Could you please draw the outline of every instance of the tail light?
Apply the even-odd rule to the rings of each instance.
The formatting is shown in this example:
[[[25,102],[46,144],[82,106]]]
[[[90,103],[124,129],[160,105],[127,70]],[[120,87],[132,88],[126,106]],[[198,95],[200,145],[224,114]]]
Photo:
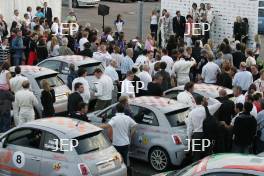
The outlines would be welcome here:
[[[172,135],[173,141],[176,145],[178,145],[182,144],[182,142],[181,138],[177,135]]]
[[[89,176],[90,172],[90,171],[86,164],[82,163],[78,164],[78,167],[81,174],[81,176]]]

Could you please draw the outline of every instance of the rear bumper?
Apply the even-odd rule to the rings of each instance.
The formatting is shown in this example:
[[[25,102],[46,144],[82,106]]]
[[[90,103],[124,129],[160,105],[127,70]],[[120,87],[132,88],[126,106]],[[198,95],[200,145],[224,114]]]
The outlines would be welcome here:
[[[181,165],[181,164],[185,157],[187,152],[183,151],[188,148],[183,145],[178,145],[180,146],[175,147],[175,149],[169,150],[168,153],[170,157],[171,163],[172,165],[176,165],[177,166]]]
[[[127,176],[127,169],[125,165],[126,164],[122,164],[121,168],[117,170],[101,175],[103,176]]]

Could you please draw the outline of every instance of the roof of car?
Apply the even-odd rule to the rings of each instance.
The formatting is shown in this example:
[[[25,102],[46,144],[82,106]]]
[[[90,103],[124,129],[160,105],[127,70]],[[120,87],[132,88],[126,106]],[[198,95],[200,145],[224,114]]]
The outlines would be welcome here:
[[[40,77],[43,76],[53,74],[57,74],[57,72],[47,68],[36,66],[25,65],[21,65],[20,67],[21,69],[21,73],[26,76]],[[9,70],[12,72],[15,72],[15,66],[11,67],[10,68]]]
[[[212,98],[216,98],[219,97],[219,92],[221,89],[225,89],[227,93],[227,95],[229,95],[233,94],[233,90],[231,89],[225,88],[221,86],[211,84],[207,84],[201,83],[199,84],[194,84],[194,92],[200,94],[200,95]],[[175,90],[184,90],[184,86],[179,86],[174,88],[173,88],[165,92],[165,93]]]
[[[89,123],[75,119],[63,117],[54,117],[50,118],[45,118],[37,120],[36,120],[23,124],[22,127],[35,127],[39,126],[47,128],[50,128],[61,132],[65,134],[71,138],[73,138],[87,134],[99,131],[101,131],[101,128],[95,126]]]
[[[139,104],[143,106],[145,106],[145,105],[154,107],[160,110],[165,113],[172,112],[170,111],[175,111],[186,108],[190,108],[188,106],[175,100],[167,98],[162,97],[150,96],[140,96],[142,97],[137,97],[133,99],[131,99],[129,103],[132,104]]]
[[[101,62],[93,58],[77,55],[68,55],[66,56],[61,56],[53,57],[45,60],[57,60],[66,62],[70,64],[72,63],[73,64],[78,66],[86,64],[97,63]]]
[[[250,170],[255,171],[264,172],[264,158],[253,155],[237,154],[219,154],[215,155],[209,156],[201,160],[195,167],[194,172],[198,173],[202,171],[208,170],[219,169],[231,169]]]

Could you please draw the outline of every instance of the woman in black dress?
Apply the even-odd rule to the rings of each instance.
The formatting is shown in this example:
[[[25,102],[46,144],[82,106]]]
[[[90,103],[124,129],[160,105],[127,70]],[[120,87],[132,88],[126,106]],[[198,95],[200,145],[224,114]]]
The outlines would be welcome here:
[[[55,112],[54,108],[53,103],[55,103],[56,99],[55,97],[55,93],[54,89],[51,88],[49,83],[45,78],[42,82],[42,86],[43,90],[41,93],[41,101],[43,108],[43,117],[50,117],[54,116]]]

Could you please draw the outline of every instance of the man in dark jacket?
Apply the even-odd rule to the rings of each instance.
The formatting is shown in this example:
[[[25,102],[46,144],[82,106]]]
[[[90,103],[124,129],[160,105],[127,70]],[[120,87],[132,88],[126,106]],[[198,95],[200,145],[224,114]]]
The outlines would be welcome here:
[[[176,13],[176,17],[173,18],[173,31],[178,39],[179,36],[180,37],[183,39],[184,37],[185,30],[186,24],[186,20],[184,16],[181,16],[180,11],[177,11]]]
[[[93,57],[93,53],[90,48],[91,46],[92,45],[88,42],[87,41],[84,45],[84,50],[82,51],[80,51],[79,55],[90,57],[92,58]]]
[[[45,17],[48,21],[49,25],[53,24],[52,23],[52,17],[53,19],[52,10],[50,7],[49,8],[47,2],[44,2],[44,6],[42,10],[42,11]]]
[[[11,127],[11,113],[12,101],[14,101],[14,95],[9,91],[4,91],[0,90],[0,133],[2,133],[8,131]]]
[[[241,52],[241,45],[242,44],[238,43],[236,45],[236,51],[232,54],[233,56],[233,65],[237,68],[239,68],[240,67],[240,63],[243,62],[247,61],[246,60],[245,54]]]
[[[163,80],[162,79],[162,83],[161,87],[162,91],[163,92],[171,88],[171,77],[169,73],[165,70],[167,67],[167,66],[166,62],[161,62],[160,65],[160,69],[162,69],[158,72],[156,73],[161,76]]]
[[[245,102],[244,104],[243,113],[242,113],[236,118],[233,129],[234,137],[234,141],[233,152],[244,153],[250,153],[250,148],[253,143],[254,138],[256,134],[257,127],[257,123],[256,118],[249,114],[252,111],[253,107],[252,103],[248,102]]]
[[[82,83],[76,83],[74,86],[75,93],[74,91],[73,93],[69,95],[68,100],[68,112],[71,117],[74,113],[74,112],[78,111],[79,106],[78,108],[79,103],[83,102],[83,99],[80,94],[84,92],[84,87]]]

